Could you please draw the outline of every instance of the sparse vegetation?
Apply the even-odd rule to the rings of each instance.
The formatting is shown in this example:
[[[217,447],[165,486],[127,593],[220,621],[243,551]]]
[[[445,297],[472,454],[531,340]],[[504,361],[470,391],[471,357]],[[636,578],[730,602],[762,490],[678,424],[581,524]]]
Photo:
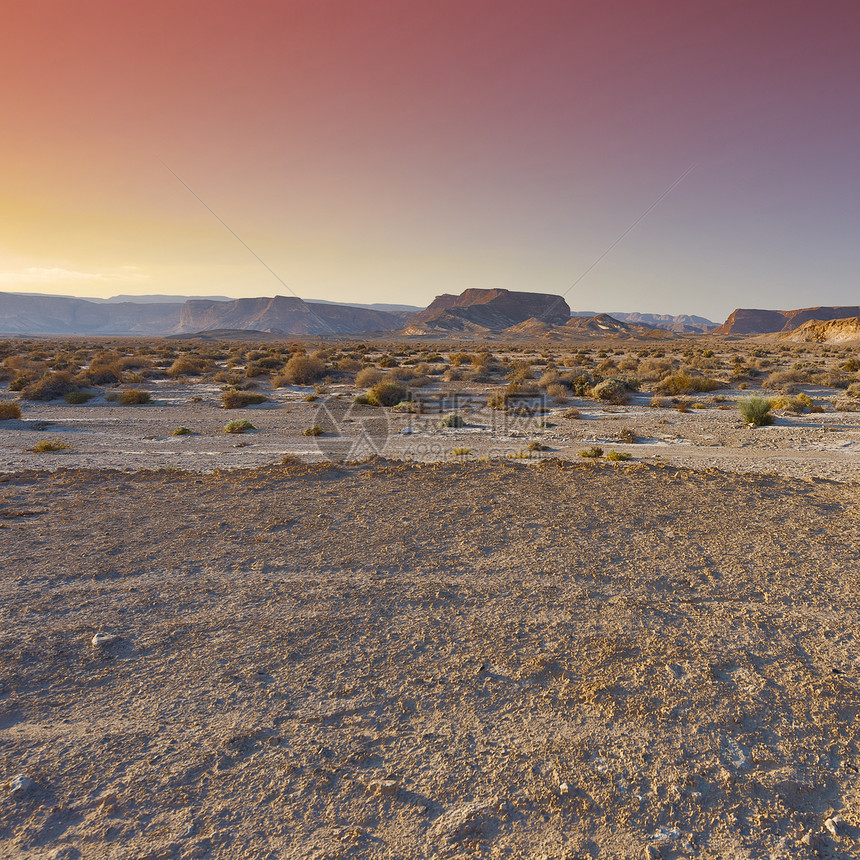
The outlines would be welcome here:
[[[308,437],[314,437],[323,435],[323,431],[319,425],[315,424],[310,427],[302,431],[302,435]]]
[[[20,405],[15,402],[0,402],[0,421],[4,420],[19,419],[21,418],[22,412]]]
[[[192,431],[188,428],[184,426],[177,428],[172,432],[171,436],[179,436],[192,435]]]

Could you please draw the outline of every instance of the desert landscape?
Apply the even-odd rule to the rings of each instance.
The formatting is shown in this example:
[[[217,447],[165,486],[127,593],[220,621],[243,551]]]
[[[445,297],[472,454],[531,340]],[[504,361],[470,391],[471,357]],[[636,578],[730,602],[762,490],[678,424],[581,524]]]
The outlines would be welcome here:
[[[856,642],[860,364],[851,345],[674,333],[656,340],[628,331],[582,336],[575,342],[276,340],[259,337],[10,339],[1,343],[0,518],[4,547],[0,709],[5,801],[0,814],[0,856],[36,858],[349,857],[649,858],[853,857],[860,844],[859,660]]]
[[[857,165],[860,3],[517,0],[155,0],[5,3],[1,32],[0,237],[0,860],[858,860],[860,851],[860,175]]]

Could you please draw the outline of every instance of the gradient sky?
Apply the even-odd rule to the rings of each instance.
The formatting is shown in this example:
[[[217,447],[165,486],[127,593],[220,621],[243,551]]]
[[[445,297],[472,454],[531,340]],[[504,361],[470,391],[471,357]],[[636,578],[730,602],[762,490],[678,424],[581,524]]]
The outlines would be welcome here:
[[[667,0],[522,0],[146,0],[30,0],[5,7],[0,38],[0,158],[0,289],[101,297],[124,293],[259,295],[290,294],[339,301],[426,304],[438,293],[492,286],[566,294],[572,309],[696,313],[721,321],[735,306],[784,308],[860,302],[860,2]],[[281,276],[285,288],[166,170],[162,160]],[[582,274],[651,207],[650,212],[583,278]]]

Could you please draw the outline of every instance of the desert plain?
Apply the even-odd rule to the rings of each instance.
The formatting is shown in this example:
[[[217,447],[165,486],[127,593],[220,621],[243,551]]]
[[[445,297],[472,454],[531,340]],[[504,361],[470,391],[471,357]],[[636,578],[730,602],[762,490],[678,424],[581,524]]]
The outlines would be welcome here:
[[[853,347],[691,338],[663,342],[591,341],[579,344],[303,343],[32,339],[3,341],[0,437],[0,538],[3,550],[0,658],[0,856],[34,858],[651,858],[855,857],[860,849],[860,654],[858,650],[858,470],[860,367]],[[742,411],[751,396],[760,398],[761,427]]]

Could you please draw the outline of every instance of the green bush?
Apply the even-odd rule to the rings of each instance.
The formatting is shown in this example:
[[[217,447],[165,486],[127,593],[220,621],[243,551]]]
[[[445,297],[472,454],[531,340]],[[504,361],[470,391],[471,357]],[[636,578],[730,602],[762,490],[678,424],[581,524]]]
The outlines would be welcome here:
[[[316,423],[315,425],[302,431],[303,436],[313,437],[323,435],[323,430]]]
[[[191,435],[192,431],[188,428],[183,426],[178,428],[173,431],[171,435],[178,436]]]
[[[441,426],[448,428],[461,428],[467,425],[462,416],[457,413],[452,413],[445,416],[441,421]]]
[[[250,430],[256,429],[250,421],[243,419],[238,419],[229,422],[224,428],[224,433],[236,434],[240,434]]]
[[[757,396],[751,396],[739,402],[739,409],[744,421],[757,427],[767,426],[773,423],[774,419],[770,412],[772,408],[772,402],[770,399]]]

